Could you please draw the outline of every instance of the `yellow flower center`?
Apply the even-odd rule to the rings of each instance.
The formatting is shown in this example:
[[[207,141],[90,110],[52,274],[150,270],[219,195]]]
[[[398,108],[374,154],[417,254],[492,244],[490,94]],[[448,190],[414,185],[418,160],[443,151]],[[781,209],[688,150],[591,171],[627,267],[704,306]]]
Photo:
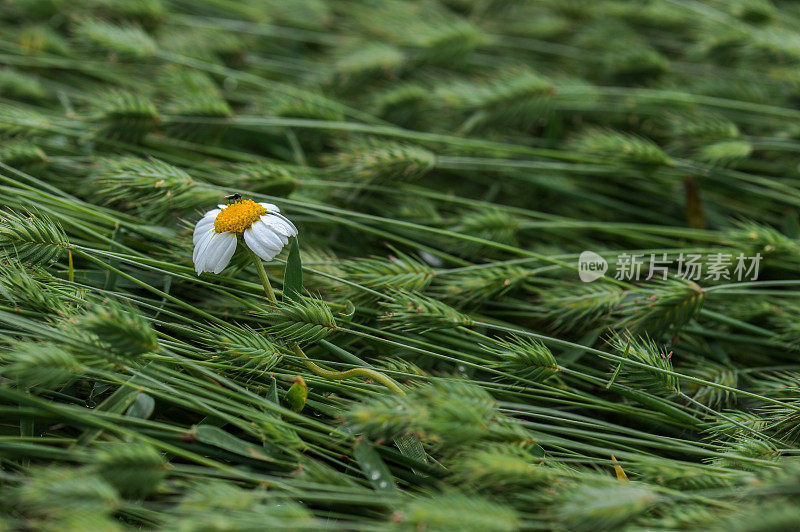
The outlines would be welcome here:
[[[247,229],[265,213],[267,209],[251,199],[239,201],[229,205],[218,214],[214,222],[214,230],[218,233],[228,232],[241,234]]]

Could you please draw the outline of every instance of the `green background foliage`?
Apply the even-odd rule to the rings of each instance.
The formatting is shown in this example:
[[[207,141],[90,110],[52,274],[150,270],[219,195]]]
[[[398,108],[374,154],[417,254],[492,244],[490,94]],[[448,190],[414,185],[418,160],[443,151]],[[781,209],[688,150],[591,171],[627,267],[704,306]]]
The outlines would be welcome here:
[[[0,528],[12,530],[279,530],[794,530],[800,528],[800,366],[797,361],[800,338],[800,125],[800,5],[777,0],[0,0]],[[223,273],[195,275],[192,260],[192,225],[230,193],[276,204],[301,233],[265,270],[281,302],[270,303],[242,245]],[[682,254],[763,256],[757,282],[682,278],[614,280],[614,260],[621,252],[676,259]],[[580,281],[576,265],[581,251],[594,250],[612,263],[608,275],[590,284]]]

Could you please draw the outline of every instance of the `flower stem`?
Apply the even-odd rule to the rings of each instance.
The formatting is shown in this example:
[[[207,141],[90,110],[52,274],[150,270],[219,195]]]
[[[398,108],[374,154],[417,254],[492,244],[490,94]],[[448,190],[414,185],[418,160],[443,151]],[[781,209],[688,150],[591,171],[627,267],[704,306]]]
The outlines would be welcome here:
[[[263,286],[267,296],[272,303],[277,303],[277,300],[262,262],[261,258],[254,252],[248,248],[250,254],[261,282]]]
[[[377,371],[366,368],[355,368],[341,372],[324,369],[309,359],[297,342],[292,342],[291,347],[295,354],[303,359],[307,368],[315,374],[322,377],[334,380],[341,380],[354,377],[367,377],[379,382],[399,395],[405,395],[405,393],[393,379]],[[277,300],[260,257],[251,250],[248,249],[263,287],[269,300],[273,303],[277,303]]]

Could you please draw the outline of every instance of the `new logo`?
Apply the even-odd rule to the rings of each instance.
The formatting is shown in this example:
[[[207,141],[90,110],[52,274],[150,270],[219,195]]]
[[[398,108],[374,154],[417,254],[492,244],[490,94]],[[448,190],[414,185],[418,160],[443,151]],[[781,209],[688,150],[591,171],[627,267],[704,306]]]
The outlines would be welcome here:
[[[582,282],[592,282],[604,276],[604,275],[608,269],[608,263],[603,257],[596,253],[591,251],[583,251],[579,257],[578,264],[579,276]]]

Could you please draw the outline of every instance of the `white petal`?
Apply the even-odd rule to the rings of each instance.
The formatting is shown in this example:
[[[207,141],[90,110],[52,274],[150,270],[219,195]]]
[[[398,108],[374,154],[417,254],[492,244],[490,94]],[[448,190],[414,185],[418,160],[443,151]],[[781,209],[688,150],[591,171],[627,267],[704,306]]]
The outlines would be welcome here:
[[[213,209],[205,214],[198,222],[198,224],[202,222],[203,223],[207,223],[207,222],[215,220],[217,216],[221,211],[220,209]]]
[[[194,230],[193,237],[193,243],[196,245],[209,233],[214,231],[214,226],[213,221],[211,222],[201,224],[199,221]]]
[[[195,249],[194,259],[196,272],[199,274],[205,271],[212,271],[209,267],[209,260],[217,251],[219,244],[223,242],[222,233],[217,233],[212,231]]]
[[[285,238],[297,235],[297,230],[293,225],[282,217],[277,215],[261,215],[261,221],[272,229],[276,233]]]
[[[221,212],[219,209],[215,209],[205,214],[197,223],[195,227],[194,232],[193,238],[195,245],[198,241],[200,236],[206,232],[213,224],[215,220],[217,215]]]
[[[281,214],[275,215],[282,220],[288,229],[289,233],[288,236],[297,236],[298,232],[297,228],[295,226],[288,218]]]
[[[262,241],[267,242],[272,242],[280,248],[288,244],[288,238],[280,231],[276,230],[274,226],[259,220],[258,224],[261,229],[261,233],[265,233],[270,236],[267,238],[262,238]]]
[[[205,216],[198,221],[195,227],[195,229],[201,228],[205,227],[209,225],[213,225],[216,219],[216,216]]]
[[[259,256],[262,260],[269,261],[279,254],[282,247],[277,249],[260,240],[251,227],[244,232],[244,239],[249,248]]]
[[[285,225],[289,228],[289,236],[297,236],[297,229],[289,218],[281,214],[275,215],[282,220]]]
[[[260,256],[269,258],[263,260],[270,260],[279,253],[283,247],[280,243],[276,245],[268,241],[260,239],[257,233],[251,230],[249,234],[249,241],[248,246]]]
[[[260,220],[259,220],[252,224],[251,228],[254,232],[254,236],[262,243],[275,248],[280,249],[287,243],[277,234],[276,234],[272,228]]]
[[[218,208],[221,210],[226,208],[230,205],[224,204],[218,204]]]
[[[214,233],[213,228],[206,232],[201,234],[199,238],[196,240],[193,252],[193,263],[197,264],[200,254],[201,250],[204,250],[208,242]]]
[[[280,210],[276,205],[262,202],[263,203],[259,203],[261,206],[265,208],[269,212],[280,212]]]
[[[212,272],[217,266],[223,253],[226,253],[229,242],[229,240],[226,235],[232,236],[235,240],[235,235],[228,233],[214,233],[203,256],[205,260],[202,264],[203,271]]]
[[[237,243],[237,237],[232,233],[221,233],[220,235],[218,247],[218,253],[215,253],[214,257],[209,259],[207,266],[216,274],[220,273],[228,264],[235,251]]]
[[[221,212],[221,209],[214,209],[212,210],[207,212],[201,219],[201,221],[211,219],[211,220],[216,219],[217,215]]]

